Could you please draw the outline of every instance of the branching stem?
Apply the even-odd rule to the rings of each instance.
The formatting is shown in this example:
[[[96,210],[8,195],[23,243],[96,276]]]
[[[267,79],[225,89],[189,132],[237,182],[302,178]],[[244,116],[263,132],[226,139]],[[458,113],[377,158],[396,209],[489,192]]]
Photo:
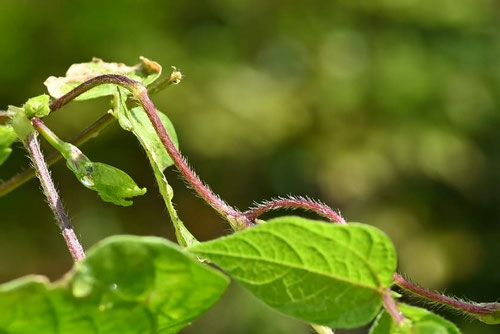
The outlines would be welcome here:
[[[34,168],[42,186],[43,191],[47,199],[49,205],[54,214],[56,221],[60,228],[69,250],[75,262],[84,258],[85,256],[83,249],[75,234],[68,217],[65,211],[61,200],[53,182],[41,151],[35,132],[28,135],[23,143],[31,158]]]
[[[69,141],[76,146],[80,146],[92,138],[96,136],[105,128],[116,120],[112,115],[107,113],[98,119],[83,131]],[[8,180],[0,184],[0,197],[6,195],[36,176],[35,170],[30,168],[19,173]],[[63,158],[57,150],[47,156],[47,163],[49,167]]]
[[[111,114],[106,113],[84,130],[69,141],[74,145],[79,147],[90,139],[97,136],[102,130],[117,120]],[[4,196],[35,177],[36,175],[34,170],[30,168],[22,171],[5,182],[0,183],[0,197]],[[148,88],[148,92],[150,95],[158,92],[171,86],[179,83],[182,78],[182,74],[176,69],[174,69],[170,76],[160,81],[156,84]],[[58,151],[48,154],[47,161],[48,167],[59,161],[62,157]],[[0,111],[0,124],[7,123],[14,114],[9,111]],[[58,103],[60,104],[52,104],[51,109],[53,112],[64,105],[64,104]]]
[[[231,207],[210,190],[210,188],[203,183],[196,174],[189,166],[184,158],[175,146],[162,123],[159,117],[155,107],[148,95],[147,89],[140,83],[121,75],[108,74],[99,76],[89,80],[83,83],[50,104],[50,110],[57,110],[88,90],[102,84],[114,84],[122,87],[130,91],[134,97],[144,109],[150,120],[162,143],[178,169],[183,176],[196,193],[221,215],[230,222],[234,229],[238,230],[252,225],[245,215],[238,210]]]

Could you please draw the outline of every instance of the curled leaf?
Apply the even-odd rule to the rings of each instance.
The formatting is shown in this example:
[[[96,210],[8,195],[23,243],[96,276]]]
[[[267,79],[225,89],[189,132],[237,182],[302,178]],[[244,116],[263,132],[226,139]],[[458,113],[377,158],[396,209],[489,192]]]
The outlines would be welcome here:
[[[118,74],[123,75],[140,82],[144,85],[147,86],[156,80],[160,76],[162,68],[159,64],[144,57],[140,57],[141,62],[133,66],[128,66],[121,63],[108,63],[98,58],[93,58],[91,62],[75,64],[71,65],[64,77],[58,77],[52,76],[46,79],[44,83],[48,90],[49,94],[55,98],[60,97],[82,83],[97,76],[105,74]],[[116,91],[116,86],[109,84],[105,84],[94,88],[79,96],[76,100],[86,100],[109,95],[113,95]]]

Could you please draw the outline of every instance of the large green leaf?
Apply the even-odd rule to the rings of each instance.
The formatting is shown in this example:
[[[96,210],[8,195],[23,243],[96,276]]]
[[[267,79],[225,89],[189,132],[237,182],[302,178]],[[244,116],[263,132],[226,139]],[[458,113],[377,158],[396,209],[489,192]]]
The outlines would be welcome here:
[[[52,76],[47,79],[44,83],[48,90],[49,94],[55,98],[60,97],[82,83],[97,76],[105,74],[118,74],[123,75],[140,82],[146,86],[155,81],[161,75],[161,65],[144,57],[141,57],[141,63],[131,66],[120,63],[107,63],[98,58],[94,58],[91,62],[76,64],[71,65],[66,73],[65,77],[56,77]],[[84,100],[91,99],[103,96],[113,95],[116,90],[116,86],[111,84],[105,84],[94,88],[79,96],[76,100]]]
[[[9,156],[12,151],[11,147],[10,147],[12,143],[16,140],[17,136],[16,133],[12,127],[7,125],[1,125],[0,128],[0,165],[2,165]]]
[[[172,188],[167,181],[163,171],[174,163],[164,147],[152,125],[146,113],[142,107],[138,106],[130,108],[127,105],[127,94],[124,89],[119,88],[115,93],[113,114],[118,120],[122,128],[133,133],[139,141],[146,153],[149,160],[162,196],[174,226],[179,244],[185,247],[197,243],[197,241],[184,225],[180,219],[174,206],[172,201],[174,193]],[[178,142],[176,133],[172,124],[166,115],[157,111],[162,122],[166,130],[176,147],[178,147]]]
[[[285,313],[302,319],[312,323],[337,328],[352,328],[367,324],[376,316],[382,304],[382,294],[392,283],[392,277],[396,267],[396,255],[393,245],[386,235],[374,227],[360,224],[339,225],[329,224],[297,217],[281,217],[233,235],[189,247],[188,249],[198,255],[209,259],[222,268],[259,298],[272,307]]]
[[[0,333],[19,334],[88,334],[92,333],[111,334],[175,333],[213,305],[223,294],[228,284],[228,279],[224,275],[205,265],[167,240],[154,237],[116,236],[104,240],[88,252],[87,258],[82,261],[60,281],[51,284],[46,278],[39,276],[29,276],[0,285]]]
[[[370,334],[460,334],[459,329],[454,324],[443,318],[425,309],[403,304],[398,304],[399,309],[408,321],[401,326],[397,326],[390,315],[385,310],[380,314],[370,330]]]

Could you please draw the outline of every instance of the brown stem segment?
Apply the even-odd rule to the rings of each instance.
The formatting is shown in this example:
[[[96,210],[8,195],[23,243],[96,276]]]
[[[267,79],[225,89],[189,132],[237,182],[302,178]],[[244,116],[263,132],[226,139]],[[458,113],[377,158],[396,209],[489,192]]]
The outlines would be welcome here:
[[[184,158],[175,146],[162,123],[154,105],[149,98],[147,89],[140,83],[121,75],[108,74],[99,76],[83,83],[53,102],[50,106],[50,110],[55,110],[60,108],[90,89],[102,84],[114,84],[128,89],[139,102],[144,109],[150,120],[162,143],[178,169],[186,180],[199,196],[203,199],[213,208],[226,219],[230,222],[234,229],[242,229],[253,224],[247,220],[245,215],[236,209],[231,207],[210,190],[210,188],[203,183],[196,174],[189,166]]]
[[[483,316],[492,314],[499,310],[500,304],[498,303],[471,303],[459,300],[434,292],[425,289],[413,283],[406,280],[399,274],[395,273],[393,277],[396,284],[401,288],[427,300],[444,305],[471,315]]]
[[[75,262],[79,261],[85,257],[83,249],[74,232],[68,217],[63,207],[62,202],[53,182],[41,151],[35,132],[27,136],[24,144],[30,156],[34,166],[34,168],[42,186],[43,191],[50,207],[53,212],[69,250]]]

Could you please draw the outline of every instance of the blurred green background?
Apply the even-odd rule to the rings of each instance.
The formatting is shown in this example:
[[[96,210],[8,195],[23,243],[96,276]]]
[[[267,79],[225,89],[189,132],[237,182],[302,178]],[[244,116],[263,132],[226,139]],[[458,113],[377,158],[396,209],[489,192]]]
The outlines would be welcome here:
[[[173,64],[185,73],[184,82],[153,97],[158,107],[170,117],[178,132],[181,148],[202,178],[227,201],[243,210],[256,201],[289,194],[309,195],[340,209],[347,220],[376,225],[392,237],[400,257],[400,270],[424,286],[479,301],[496,301],[500,294],[500,65],[499,2],[492,0],[456,0],[230,1],[112,1],[0,0],[0,108],[22,104],[27,98],[44,92],[43,80],[50,75],[62,76],[70,64],[89,61],[93,56],[134,65],[141,55],[162,63],[166,73]],[[106,236],[122,233],[165,236],[173,240],[173,231],[143,152],[134,138],[115,124],[82,148],[91,159],[120,167],[149,190],[145,196],[135,199],[133,207],[123,208],[99,201],[95,193],[81,187],[62,162],[51,168],[68,210],[85,248]],[[54,280],[70,268],[71,260],[36,181],[32,181],[0,200],[0,278],[2,282],[30,273],[46,274]],[[307,325],[273,312],[234,284],[221,302],[182,333],[311,333]],[[176,191],[175,199],[181,218],[199,239],[205,240],[229,233],[229,227],[185,187],[174,170],[166,172]],[[47,124],[63,138],[70,138],[107,110],[107,100],[74,104],[47,118]],[[14,154],[0,170],[0,178],[5,180],[29,163],[18,144]],[[458,323],[465,333],[498,333],[498,329],[445,312],[441,313]]]

